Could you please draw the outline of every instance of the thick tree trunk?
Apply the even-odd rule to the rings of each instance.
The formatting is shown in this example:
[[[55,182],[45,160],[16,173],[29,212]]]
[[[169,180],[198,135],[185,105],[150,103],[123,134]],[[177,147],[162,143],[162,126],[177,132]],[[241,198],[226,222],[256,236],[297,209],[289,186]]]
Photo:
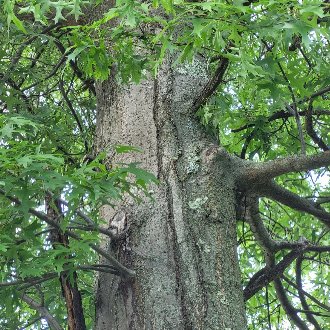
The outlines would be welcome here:
[[[144,153],[125,155],[125,162],[141,162],[141,166],[155,174],[160,180],[159,186],[152,187],[154,201],[147,200],[138,205],[128,198],[115,210],[108,208],[103,209],[103,216],[121,231],[127,230],[125,239],[109,247],[123,264],[136,271],[136,278],[128,280],[107,274],[101,274],[98,281],[96,309],[96,329],[230,329],[241,330],[246,327],[244,305],[236,249],[236,243],[234,166],[224,152],[220,153],[212,138],[207,135],[190,109],[193,99],[206,81],[208,77],[204,64],[196,60],[193,64],[171,69],[169,64],[164,67],[156,79],[148,79],[137,85],[119,86],[111,80],[97,86],[98,107],[97,146],[99,150],[111,144],[124,144],[141,147]],[[110,162],[123,161],[114,155]]]

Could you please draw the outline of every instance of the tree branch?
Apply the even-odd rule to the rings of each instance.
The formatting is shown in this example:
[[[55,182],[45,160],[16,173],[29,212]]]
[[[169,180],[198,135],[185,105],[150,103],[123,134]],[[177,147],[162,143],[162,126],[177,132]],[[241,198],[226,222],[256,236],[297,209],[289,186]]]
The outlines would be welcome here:
[[[300,155],[290,156],[260,163],[245,161],[246,166],[241,166],[237,182],[239,187],[246,191],[249,188],[266,184],[271,179],[286,173],[305,171],[316,169],[330,165],[330,151],[326,151],[324,152],[312,155]]]
[[[307,133],[318,146],[324,151],[330,150],[329,149],[329,148],[324,142],[322,138],[318,136],[315,130],[314,130],[312,117],[313,111],[313,105],[312,107],[313,100],[310,100],[307,111],[306,112],[306,118],[305,125]]]
[[[245,302],[253,296],[264,287],[276,279],[280,277],[288,266],[304,251],[305,247],[306,246],[302,245],[300,247],[290,252],[286,255],[283,258],[278,264],[271,266],[269,264],[252,276],[249,282],[246,286],[243,291]]]
[[[275,200],[296,210],[308,213],[316,217],[328,226],[330,226],[330,214],[321,208],[315,203],[305,198],[303,198],[292,192],[280,186],[274,182],[271,181],[262,186],[258,186],[257,190],[260,195]]]
[[[112,256],[101,248],[96,245],[92,243],[88,243],[89,247],[109,261],[119,272],[124,278],[128,277],[134,277],[136,272],[132,270],[125,267]],[[28,212],[33,215],[47,223],[49,225],[55,228],[60,231],[62,231],[62,229],[59,224],[58,224],[47,216],[45,213],[36,210],[32,208],[29,208]],[[19,206],[22,204],[20,200],[15,197],[7,195],[4,190],[0,189],[0,194],[4,196],[11,201],[17,206]],[[64,231],[62,232],[80,242],[81,237],[75,233],[70,231]]]
[[[264,225],[263,221],[260,215],[259,206],[259,196],[247,196],[246,201],[246,212],[245,217],[250,225],[252,231],[256,239],[262,248],[263,247],[267,253],[275,253],[278,251],[286,249],[298,249],[302,247],[307,248],[311,247],[318,248],[322,248],[322,247],[307,245],[305,244],[309,243],[305,240],[295,241],[288,241],[284,240],[278,241],[273,239]]]
[[[246,201],[246,218],[250,225],[252,231],[257,240],[262,247],[274,252],[276,248],[276,243],[270,236],[267,230],[264,225],[259,212],[259,196],[247,196]]]
[[[302,256],[299,256],[296,260],[296,281],[298,288],[298,293],[301,304],[303,308],[307,313],[306,312],[306,317],[309,322],[314,325],[315,330],[322,330],[316,319],[314,318],[313,314],[307,312],[312,312],[311,311],[307,302],[304,294],[302,288],[302,268],[301,270],[302,262]]]
[[[26,303],[32,308],[36,310],[47,322],[51,329],[58,330],[64,330],[59,323],[49,312],[46,307],[38,303],[33,299],[27,295],[25,294],[24,293],[21,297],[22,300]]]
[[[38,284],[43,282],[57,277],[59,273],[55,272],[51,272],[53,273],[48,273],[38,277],[34,277],[26,278],[23,280],[19,280],[8,282],[0,282],[0,287],[19,286],[17,285],[26,284],[33,285]]]
[[[54,67],[52,71],[45,77],[37,81],[36,81],[30,85],[22,89],[22,92],[24,92],[34,87],[47,80],[56,74],[58,70],[64,63],[66,59],[66,55],[62,55],[61,59],[58,62]]]
[[[310,101],[329,92],[330,90],[330,86],[328,86],[312,94],[308,97],[302,98],[304,99],[297,100],[297,104],[301,104],[305,102]],[[268,119],[268,123],[269,122],[279,119],[286,119],[294,116],[293,113],[283,110],[279,110],[271,115]],[[236,133],[251,127],[253,127],[256,125],[252,123],[251,124],[247,124],[243,126],[236,129],[232,129],[231,132]],[[330,115],[330,111],[328,110],[315,110],[314,113],[316,115]],[[301,111],[297,113],[300,116],[305,116],[307,112],[308,111]],[[293,107],[293,104],[288,105]]]
[[[274,286],[281,305],[289,317],[300,330],[309,330],[308,327],[298,315],[297,311],[293,306],[289,300],[287,296],[283,286],[280,280],[281,279],[278,279],[274,280]]]
[[[69,63],[73,71],[76,75],[84,84],[87,89],[88,89],[95,97],[96,93],[94,85],[94,80],[92,79],[85,79],[83,74],[82,72],[79,68],[77,64],[73,60],[69,60]],[[58,49],[62,54],[67,56],[68,54],[65,47],[63,45],[59,40],[55,39],[54,42]]]
[[[286,106],[289,113],[291,112],[295,119],[297,125],[298,133],[301,144],[301,152],[302,154],[306,154],[306,143],[304,139],[302,126],[300,118],[298,112],[297,107],[297,103],[296,99],[291,83],[280,62],[278,60],[277,64],[285,81],[287,82],[287,86],[292,98],[292,104]],[[267,42],[266,44],[265,42],[266,46],[267,48]]]
[[[17,330],[25,330],[31,326],[36,323],[43,318],[40,316],[31,320],[22,327],[21,327]]]
[[[49,32],[54,29],[60,25],[61,24],[58,23],[48,26],[38,34],[34,35],[27,40],[23,43],[21,45],[18,49],[16,53],[12,58],[11,62],[7,71],[3,77],[3,80],[6,81],[16,65],[20,59],[23,52],[25,48],[37,39],[40,35],[45,34]]]
[[[307,297],[321,308],[329,312],[330,312],[330,306],[324,304],[318,300],[313,296],[307,292],[302,289],[301,290],[306,297],[307,295]],[[293,287],[297,289],[298,291],[298,287],[297,284],[292,281],[284,275],[281,277],[289,284]]]
[[[203,105],[204,105],[207,101],[213,94],[216,90],[219,85],[223,82],[223,78],[228,67],[229,63],[229,59],[224,57],[221,57],[220,62],[212,78],[209,80],[200,93],[193,102],[191,109],[194,113],[195,112]]]
[[[23,285],[17,290],[27,289],[27,288],[35,285],[58,277],[58,272],[50,272],[52,273],[47,273],[40,276],[26,278],[24,279],[18,279],[14,281],[8,282],[0,282],[0,287],[18,286]],[[91,270],[99,272],[104,272],[109,273],[120,276],[120,272],[114,267],[110,265],[104,264],[93,264],[91,265],[82,265],[74,267],[70,270],[78,270],[87,271]],[[63,272],[67,272],[68,270],[67,268],[64,268]]]
[[[90,230],[94,230],[107,236],[114,240],[116,239],[115,235],[109,230],[101,227],[97,225],[94,221],[83,212],[81,210],[77,209],[76,209],[72,211],[76,214],[86,222],[89,226],[89,227],[85,229]],[[69,203],[60,198],[57,198],[58,201],[63,205],[67,207],[69,207]]]
[[[59,88],[62,95],[71,113],[74,118],[81,133],[84,143],[85,150],[87,153],[89,149],[87,140],[86,139],[86,135],[85,133],[79,117],[74,108],[71,102],[68,97],[67,93],[65,92],[63,83],[62,79],[60,79],[59,84]]]
[[[65,303],[67,311],[67,321],[68,329],[75,329],[86,330],[85,318],[82,303],[81,293],[78,287],[78,275],[75,269],[70,273],[70,277],[65,271],[61,271],[59,275],[59,280],[61,284],[62,293]],[[45,199],[45,203],[48,217],[61,226],[63,219],[63,215],[62,206],[59,201],[54,198],[51,194],[46,194]],[[68,235],[59,230],[54,230],[50,233],[49,238],[54,250],[56,250],[58,246],[69,247],[70,243]],[[72,255],[67,252],[64,258],[69,259]],[[69,265],[67,262],[63,266],[65,267]]]

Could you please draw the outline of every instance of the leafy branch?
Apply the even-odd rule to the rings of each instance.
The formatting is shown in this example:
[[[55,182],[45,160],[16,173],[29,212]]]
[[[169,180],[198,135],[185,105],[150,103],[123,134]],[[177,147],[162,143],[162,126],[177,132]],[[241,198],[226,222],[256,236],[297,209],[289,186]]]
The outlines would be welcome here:
[[[120,263],[112,256],[104,250],[93,243],[88,243],[89,247],[103,257],[109,261],[118,271],[124,278],[129,277],[135,277],[135,272],[127,268]],[[61,226],[56,222],[48,217],[45,213],[38,211],[32,208],[29,208],[28,211],[31,214],[35,216],[39,219],[45,222],[52,227],[56,229],[66,235],[76,240],[80,241],[83,239],[79,235],[71,231],[66,230],[62,230]],[[0,194],[4,196],[12,202],[17,206],[22,205],[22,202],[17,198],[9,195],[2,189],[0,189]]]

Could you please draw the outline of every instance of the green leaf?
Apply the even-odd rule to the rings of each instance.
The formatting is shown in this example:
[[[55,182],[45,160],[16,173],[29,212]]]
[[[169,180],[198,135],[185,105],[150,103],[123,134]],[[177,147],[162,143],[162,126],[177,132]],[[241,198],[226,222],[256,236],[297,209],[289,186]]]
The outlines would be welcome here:
[[[161,3],[167,14],[172,13],[173,11],[173,0],[161,0]]]
[[[14,14],[12,14],[11,19],[18,29],[24,33],[28,33],[27,32],[22,21],[17,18]]]
[[[320,5],[306,4],[308,5],[304,5],[304,7],[300,9],[300,13],[310,13],[314,14],[319,17],[323,18],[325,16],[322,7]]]
[[[135,152],[139,152],[139,153],[143,152],[142,149],[138,148],[138,147],[123,145],[116,145],[115,148],[116,153],[122,153]]]
[[[70,51],[70,49],[66,50],[69,51],[70,53],[69,54],[67,57],[67,61],[74,61],[78,55],[84,51],[86,49],[90,47],[90,45],[86,45],[82,46],[75,48],[73,52],[71,52]]]

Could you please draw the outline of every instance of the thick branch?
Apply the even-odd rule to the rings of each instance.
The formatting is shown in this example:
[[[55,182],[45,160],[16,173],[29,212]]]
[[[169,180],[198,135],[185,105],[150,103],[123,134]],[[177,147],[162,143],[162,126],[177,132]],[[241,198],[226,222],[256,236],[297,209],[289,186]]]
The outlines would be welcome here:
[[[77,329],[86,330],[86,327],[81,295],[78,285],[78,276],[75,270],[70,273],[70,277],[65,271],[60,272],[59,276],[59,280],[61,284],[62,294],[63,298],[64,298],[67,311],[67,325],[69,330],[73,330]],[[59,201],[53,198],[50,194],[46,194],[45,201],[47,212],[47,216],[61,226],[63,218],[62,206]],[[58,230],[54,230],[48,235],[54,249],[56,250],[58,246],[69,247],[70,242],[67,234],[64,233]],[[65,258],[69,259],[72,255],[66,254]],[[69,264],[64,264],[65,266]]]
[[[276,277],[274,280],[274,287],[278,298],[283,308],[288,316],[300,330],[308,330],[307,326],[299,316],[297,311],[291,303],[288,298],[285,291],[281,281],[280,277]],[[291,259],[293,262],[293,257],[297,258],[302,255],[307,245],[307,242],[299,248],[293,251],[283,258],[283,261],[287,256],[291,255]],[[275,254],[269,252],[265,254],[266,260],[268,267],[274,267],[275,263]],[[289,264],[286,265],[289,266]],[[283,271],[282,274],[283,276]]]
[[[305,171],[316,169],[330,165],[330,150],[313,155],[302,155],[290,156],[261,163],[246,161],[246,166],[241,167],[237,182],[240,188],[245,189],[245,190],[252,187],[262,185],[266,183],[271,179],[286,173]]]
[[[249,196],[246,200],[246,212],[245,217],[248,221],[250,225],[252,231],[256,239],[262,248],[263,247],[266,253],[275,253],[280,250],[289,249],[298,249],[302,247],[306,247],[307,240],[293,241],[288,241],[284,240],[278,241],[273,239],[266,228],[260,215],[259,206],[259,197],[255,196]],[[308,247],[323,248],[316,246],[312,246],[308,244]]]
[[[280,186],[274,182],[272,180],[266,184],[257,188],[258,191],[261,195],[277,201],[294,209],[300,211],[313,215],[329,226],[330,226],[330,214],[318,206],[313,202],[305,198],[303,198],[292,192]]]
[[[276,279],[280,277],[288,266],[301,254],[304,249],[304,246],[303,246],[290,252],[277,264],[271,267],[269,266],[264,267],[263,269],[259,271],[251,278],[249,282],[246,286],[243,292],[245,301],[249,299],[264,287]]]
[[[318,206],[322,204],[330,203],[330,196],[321,196],[319,197],[318,197],[315,203]]]
[[[247,207],[246,211],[247,219],[250,225],[252,231],[257,240],[261,246],[269,250],[274,252],[276,244],[274,240],[270,236],[267,230],[264,225],[259,212],[259,196],[250,196],[246,198],[246,207]]]

